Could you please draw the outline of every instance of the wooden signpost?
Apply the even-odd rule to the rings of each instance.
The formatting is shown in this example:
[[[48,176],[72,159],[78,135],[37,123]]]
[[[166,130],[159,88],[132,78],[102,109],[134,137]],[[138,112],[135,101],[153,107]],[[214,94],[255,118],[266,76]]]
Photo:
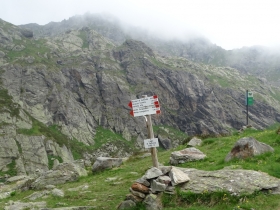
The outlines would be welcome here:
[[[154,138],[153,127],[152,128],[151,114],[161,114],[158,98],[156,95],[149,97],[146,96],[146,95],[142,97],[144,98],[132,100],[127,105],[133,109],[130,111],[130,115],[135,116],[133,117],[143,116],[146,118],[146,122],[148,131],[148,138],[150,139],[144,139],[144,144],[145,148],[149,148],[151,149],[151,153],[153,165],[154,167],[158,168],[159,165],[158,162],[156,147],[158,147],[158,139]]]

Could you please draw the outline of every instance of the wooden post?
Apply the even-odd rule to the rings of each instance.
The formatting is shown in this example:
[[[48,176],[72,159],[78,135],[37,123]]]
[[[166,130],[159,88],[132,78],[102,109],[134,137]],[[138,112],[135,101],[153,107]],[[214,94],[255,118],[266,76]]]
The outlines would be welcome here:
[[[148,138],[150,139],[154,138],[154,136],[152,124],[151,115],[146,115],[146,117],[147,121],[146,121],[148,133]],[[153,166],[154,167],[158,168],[159,166],[158,162],[157,151],[156,147],[153,147],[150,149],[152,158]],[[143,95],[143,97],[147,97],[147,95]]]
[[[148,138],[150,139],[154,138],[154,135],[152,126],[151,115],[147,115],[146,118],[147,116],[147,124],[148,134]],[[157,150],[156,147],[152,147],[151,150],[151,154],[152,158],[153,166],[157,168],[159,167],[157,154]]]

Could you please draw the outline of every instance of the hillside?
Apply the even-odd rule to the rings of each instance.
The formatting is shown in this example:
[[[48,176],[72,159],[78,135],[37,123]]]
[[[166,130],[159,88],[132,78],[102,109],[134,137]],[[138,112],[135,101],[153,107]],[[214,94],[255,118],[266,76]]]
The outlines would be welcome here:
[[[240,129],[246,122],[245,114],[244,97],[246,89],[253,90],[255,99],[254,106],[250,107],[250,122],[256,129],[262,129],[280,120],[279,109],[280,93],[278,88],[252,75],[244,74],[236,69],[228,67],[219,67],[196,62],[180,57],[162,56],[143,42],[132,39],[128,39],[121,44],[117,44],[99,33],[85,26],[78,29],[69,30],[40,38],[35,38],[32,31],[18,27],[1,20],[0,25],[0,35],[1,100],[5,102],[1,106],[1,129],[3,134],[0,138],[3,148],[0,154],[1,169],[4,173],[7,169],[7,165],[15,161],[15,169],[17,174],[29,174],[38,168],[45,171],[51,169],[53,158],[63,162],[82,158],[92,163],[99,156],[127,157],[135,151],[143,148],[143,139],[147,138],[144,119],[140,117],[133,118],[129,114],[130,109],[127,104],[132,99],[140,98],[144,95],[158,95],[161,106],[162,114],[153,120],[154,125],[168,126],[190,135],[227,135],[236,129]],[[167,139],[174,148],[183,141],[165,132],[160,139]]]
[[[98,14],[93,14],[87,13],[83,15],[77,15],[61,22],[52,22],[45,25],[31,24],[21,25],[21,27],[29,29],[33,31],[35,37],[55,36],[70,30],[77,30],[83,27],[89,27],[108,39],[117,45],[121,45],[127,39],[133,39],[141,41],[148,45],[153,50],[164,56],[171,56],[187,58],[189,60],[201,63],[213,65],[219,67],[223,66],[235,68],[241,73],[250,75],[251,74],[269,84],[280,87],[280,82],[279,78],[280,74],[280,62],[279,64],[280,49],[274,48],[276,49],[260,46],[244,47],[240,49],[226,50],[212,43],[206,37],[189,37],[184,40],[175,39],[171,40],[155,36],[144,29],[140,29],[120,22],[117,18],[110,16],[106,16]]]
[[[61,207],[80,206],[92,206],[92,209],[104,209],[109,210],[116,209],[119,203],[124,200],[129,191],[129,188],[135,180],[141,177],[152,164],[151,157],[144,156],[142,153],[132,157],[127,161],[123,163],[120,167],[93,174],[91,173],[85,177],[81,177],[78,181],[56,186],[64,192],[64,197],[59,197],[50,194],[46,194],[46,190],[31,190],[20,192],[16,190],[12,192],[10,196],[0,201],[0,208],[8,207],[19,200],[24,203],[46,202],[48,209]],[[187,169],[194,168],[207,171],[219,170],[228,167],[239,169],[246,169],[265,172],[272,176],[280,178],[279,169],[279,148],[280,136],[276,134],[275,126],[274,128],[262,131],[248,130],[240,134],[236,133],[232,136],[216,138],[207,138],[203,140],[203,145],[196,147],[208,156],[206,159],[199,161],[182,164],[179,166]],[[252,195],[243,196],[237,198],[227,193],[217,194],[210,197],[207,193],[195,195],[190,193],[186,198],[178,185],[175,195],[164,194],[162,200],[164,204],[164,209],[182,210],[186,208],[199,210],[206,209],[224,209],[228,210],[237,209],[279,209],[279,194],[270,194],[264,191],[256,193]],[[275,149],[274,153],[270,153],[246,159],[235,160],[228,162],[224,162],[224,159],[236,141],[245,136],[251,136],[255,138],[259,141],[270,145]],[[171,152],[175,149],[167,151],[162,151],[158,153],[159,160],[160,164],[169,165],[169,159]],[[186,148],[186,144],[184,144],[175,150]],[[5,184],[5,189],[2,185],[2,194],[7,187]],[[139,206],[134,209],[145,209]],[[10,183],[11,186],[16,183]]]

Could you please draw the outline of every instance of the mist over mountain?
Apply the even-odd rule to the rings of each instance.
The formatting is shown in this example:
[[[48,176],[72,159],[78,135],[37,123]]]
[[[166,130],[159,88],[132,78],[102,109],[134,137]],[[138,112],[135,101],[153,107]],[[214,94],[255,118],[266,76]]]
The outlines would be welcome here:
[[[205,37],[193,34],[187,35],[180,39],[157,34],[158,35],[153,34],[149,31],[144,29],[131,26],[122,22],[116,18],[110,15],[93,14],[87,13],[83,15],[77,15],[61,22],[52,22],[42,26],[35,24],[20,25],[24,28],[31,29],[34,33],[35,37],[53,36],[71,30],[77,30],[83,27],[88,27],[96,31],[117,45],[121,45],[126,39],[133,39],[141,41],[145,43],[154,50],[161,55],[170,56],[183,57],[196,62],[200,62],[217,66],[227,66],[235,68],[244,73],[252,74],[261,78],[264,77],[273,85],[280,86],[280,72],[279,68],[280,64],[279,58],[280,54],[280,49],[277,48],[273,49],[268,47],[260,46],[244,47],[240,49],[226,50],[219,46],[213,44]]]

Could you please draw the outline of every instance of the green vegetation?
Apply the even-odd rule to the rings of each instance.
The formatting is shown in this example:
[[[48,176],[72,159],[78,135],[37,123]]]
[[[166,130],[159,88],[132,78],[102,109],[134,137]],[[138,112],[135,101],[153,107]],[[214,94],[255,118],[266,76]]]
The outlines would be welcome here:
[[[16,142],[18,149],[19,153],[22,154],[22,148],[20,143],[16,140]]]
[[[71,139],[67,136],[61,132],[61,128],[57,125],[46,126],[46,125],[40,122],[31,116],[29,116],[32,121],[32,129],[18,129],[17,132],[18,133],[26,135],[33,136],[43,135],[47,137],[47,139],[51,139],[57,143],[61,146],[65,145],[70,149],[73,155],[74,159],[82,159],[82,153],[86,152],[86,151],[90,153],[99,148],[104,144],[110,142],[111,144],[120,145],[128,151],[131,151],[132,146],[133,142],[130,142],[126,140],[119,134],[113,132],[100,126],[97,128],[95,138],[94,137],[95,144],[90,146],[84,144],[84,143],[80,142],[76,139]]]
[[[79,37],[83,40],[83,44],[82,48],[88,48],[89,46],[88,40],[87,37],[87,32],[85,31],[80,31]]]
[[[7,90],[0,87],[0,113],[7,112],[9,112],[11,117],[18,116],[19,114],[19,105],[13,102],[12,98],[13,97],[9,95]]]
[[[207,155],[206,159],[200,161],[181,164],[180,167],[193,168],[209,171],[221,169],[227,166],[266,172],[271,175],[280,178],[280,135],[276,133],[280,130],[279,124],[263,131],[249,129],[240,134],[237,133],[231,136],[216,138],[207,138],[203,140],[203,144],[197,148]],[[65,198],[57,198],[52,196],[42,199],[37,199],[36,201],[45,200],[49,208],[53,208],[57,207],[58,203],[65,204],[65,207],[70,206],[95,206],[95,209],[104,209],[109,210],[116,209],[119,203],[125,199],[125,195],[129,193],[129,188],[135,180],[141,177],[152,164],[151,157],[142,158],[142,153],[132,157],[118,168],[92,174],[89,167],[89,176],[80,178],[77,182],[67,183],[57,187],[65,192]],[[237,197],[231,195],[227,192],[223,192],[209,193],[206,191],[200,194],[196,194],[189,192],[182,192],[178,186],[175,195],[163,194],[162,199],[165,210],[181,210],[185,209],[200,210],[212,209],[217,210],[223,209],[227,210],[250,209],[280,209],[279,201],[280,195],[273,195],[268,192],[259,192],[252,195],[241,195]],[[224,162],[224,158],[238,139],[248,136],[252,136],[259,141],[270,145],[275,149],[275,153],[268,153],[243,160],[233,160],[229,162]],[[175,134],[179,139],[180,135],[182,139],[187,138],[184,134],[171,127],[163,126],[154,126],[155,132],[167,135]],[[167,151],[162,151],[158,152],[158,158],[160,163],[164,165],[169,165],[169,158],[172,151],[186,148],[186,145],[182,145],[177,148]],[[99,127],[97,131],[97,136],[96,141],[102,141],[106,138],[114,140],[114,133],[106,129]],[[0,204],[1,208],[9,200],[17,200],[22,199],[35,191],[30,190],[25,192],[17,193],[13,196],[2,200]],[[88,185],[88,190],[69,191],[69,189]],[[134,210],[144,209],[142,205],[138,205]],[[114,178],[114,180],[110,181],[110,178]]]
[[[226,87],[231,86],[231,82],[225,77],[218,76],[211,74],[213,75],[209,75],[208,78],[211,82],[215,84],[216,83],[217,83],[222,87]]]
[[[18,129],[17,132],[18,133],[26,135],[33,136],[43,135],[53,140],[61,146],[64,145],[68,145],[69,143],[69,138],[65,135],[60,132],[60,130],[59,126],[55,125],[47,126],[34,118],[26,112],[26,113],[32,121],[32,128],[30,129]]]
[[[170,126],[153,126],[154,133],[158,135],[164,136],[165,137],[169,137],[169,139],[174,140],[178,140],[182,143],[187,141],[188,137],[186,134],[186,133],[183,132]]]
[[[44,59],[44,54],[49,52],[50,51],[46,46],[46,40],[42,39],[35,40],[33,39],[25,39],[24,42],[20,40],[14,40],[14,44],[19,45],[23,45],[24,47],[21,51],[10,50],[7,55],[10,60],[13,61],[18,58],[23,56],[25,57],[29,56],[33,56],[34,57],[36,62],[44,64],[45,63],[49,63],[45,57]]]
[[[52,155],[48,155],[48,166],[50,171],[52,169],[54,164],[54,160],[57,159],[59,162],[60,163],[64,162],[63,161],[61,157]]]
[[[258,171],[259,170],[267,173],[273,176],[280,178],[280,167],[279,163],[280,155],[280,135],[276,134],[275,130],[270,130],[260,131],[248,129],[244,133],[231,136],[216,138],[208,138],[203,140],[203,145],[199,148],[203,153],[207,154],[207,158],[203,160],[191,163],[186,163],[179,166],[186,167],[195,168],[203,170],[218,170],[231,165],[240,165],[244,169],[250,169]],[[275,153],[268,153],[243,160],[236,159],[229,162],[224,162],[224,159],[235,143],[239,139],[246,136],[250,136],[254,137],[257,141],[263,142],[275,148]]]
[[[218,210],[222,209],[227,210],[236,210],[267,209],[272,209],[279,208],[279,203],[276,201],[279,199],[279,195],[272,195],[259,192],[252,195],[247,195],[235,196],[231,195],[227,192],[222,192],[224,191],[214,193],[210,193],[206,191],[200,194],[196,194],[191,192],[185,192],[178,190],[176,196],[173,196],[168,194],[164,194],[162,199],[166,210],[181,210],[185,209],[198,210],[204,210],[209,209]]]
[[[170,68],[174,68],[174,67],[165,63],[161,62],[154,58],[152,58],[150,59],[153,64],[161,69],[161,68],[165,69],[165,68],[169,69]]]
[[[2,181],[2,176],[6,174],[10,176],[15,176],[17,175],[16,164],[15,160],[13,159],[11,163],[7,164],[7,170],[5,171],[0,171],[0,177],[1,175],[0,182],[4,181],[3,179]]]
[[[275,99],[280,102],[280,93],[279,89],[273,88],[272,87],[273,91],[271,94],[271,96]]]

